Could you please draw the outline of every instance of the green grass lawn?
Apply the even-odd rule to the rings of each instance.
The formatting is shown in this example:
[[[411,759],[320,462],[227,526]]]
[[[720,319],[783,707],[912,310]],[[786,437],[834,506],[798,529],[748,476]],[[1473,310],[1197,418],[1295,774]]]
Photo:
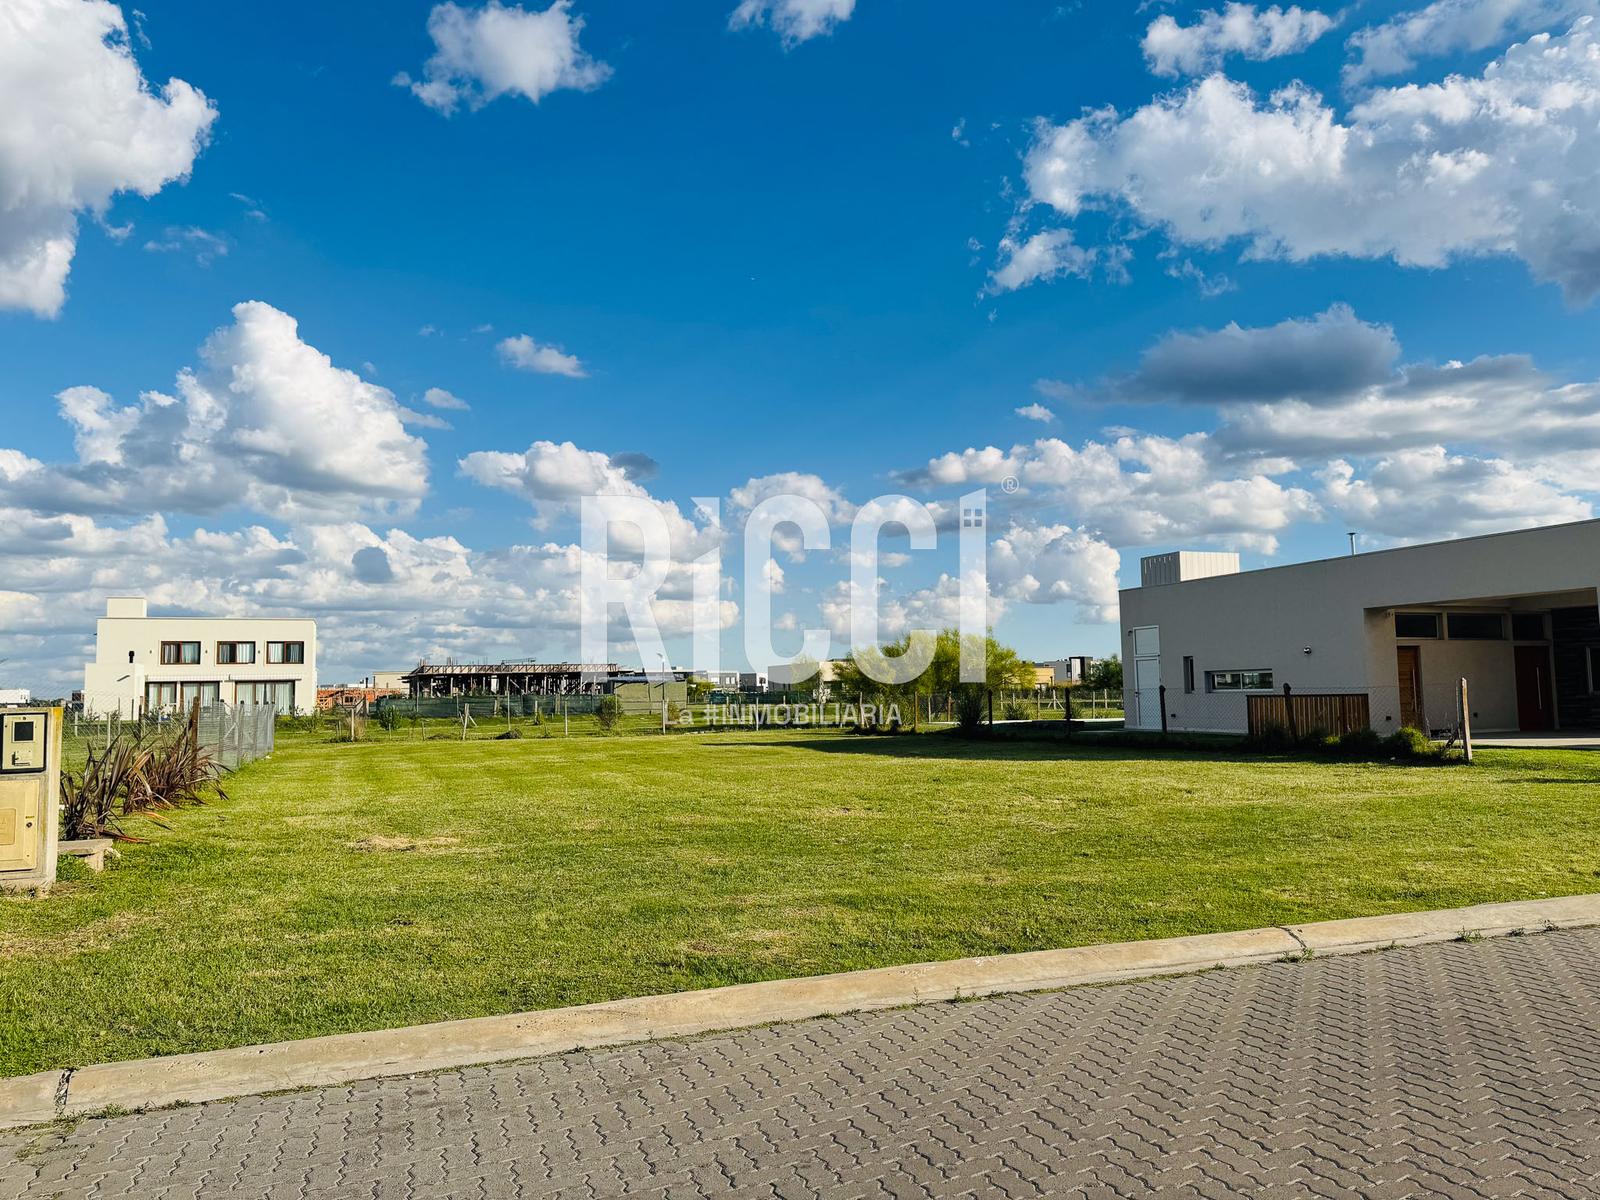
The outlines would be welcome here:
[[[455,742],[394,739],[345,746],[293,735],[229,781],[227,801],[174,814],[103,877],[63,883],[47,901],[0,901],[0,1074],[897,963],[1600,890],[1600,753],[1484,751],[1473,769],[1337,765],[1090,748],[1055,742],[965,743],[948,735],[890,738],[764,732],[688,736]]]

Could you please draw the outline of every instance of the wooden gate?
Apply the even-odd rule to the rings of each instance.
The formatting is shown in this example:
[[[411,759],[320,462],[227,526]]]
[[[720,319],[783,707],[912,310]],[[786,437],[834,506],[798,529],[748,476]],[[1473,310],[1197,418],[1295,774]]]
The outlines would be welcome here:
[[[1298,737],[1317,735],[1341,735],[1371,727],[1369,696],[1363,693],[1325,694],[1287,693],[1253,694],[1247,697],[1248,730],[1252,738],[1261,737],[1268,729],[1283,729]]]

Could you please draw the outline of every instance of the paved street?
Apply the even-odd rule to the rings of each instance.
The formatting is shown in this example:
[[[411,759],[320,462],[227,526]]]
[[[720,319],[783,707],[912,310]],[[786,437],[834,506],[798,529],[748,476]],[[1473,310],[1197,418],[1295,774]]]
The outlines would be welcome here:
[[[0,1197],[819,1196],[1600,1196],[1600,931],[1493,940],[819,1021],[714,1037],[78,1124],[68,1132],[0,1135]]]

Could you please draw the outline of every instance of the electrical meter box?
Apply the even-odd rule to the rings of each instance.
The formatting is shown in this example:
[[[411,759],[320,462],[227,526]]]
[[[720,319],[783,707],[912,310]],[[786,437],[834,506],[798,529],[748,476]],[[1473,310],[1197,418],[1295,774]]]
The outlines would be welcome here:
[[[0,889],[45,889],[55,881],[58,841],[62,710],[58,708],[22,708],[0,707]]]

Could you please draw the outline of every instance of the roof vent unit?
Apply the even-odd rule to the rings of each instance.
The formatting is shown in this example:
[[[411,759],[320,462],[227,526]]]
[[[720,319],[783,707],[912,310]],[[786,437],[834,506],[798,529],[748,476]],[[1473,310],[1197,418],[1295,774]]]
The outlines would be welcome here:
[[[1161,586],[1220,576],[1240,573],[1240,556],[1234,552],[1190,551],[1176,551],[1168,553],[1143,557],[1141,561],[1141,585],[1145,587]]]
[[[127,618],[142,619],[147,617],[148,612],[146,598],[127,596],[120,597],[114,596],[107,599],[106,617],[111,618]]]

